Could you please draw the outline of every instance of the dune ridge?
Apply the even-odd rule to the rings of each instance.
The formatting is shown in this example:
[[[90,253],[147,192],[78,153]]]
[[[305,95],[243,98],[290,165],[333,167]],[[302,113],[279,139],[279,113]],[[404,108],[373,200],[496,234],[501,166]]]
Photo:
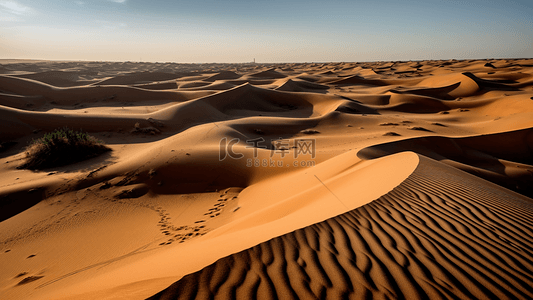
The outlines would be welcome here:
[[[213,298],[310,299],[340,298],[359,299],[375,298],[414,299],[521,299],[533,297],[530,287],[533,283],[533,244],[528,237],[532,235],[533,200],[524,197],[421,156],[421,163],[409,177],[390,192],[371,203],[344,214],[282,236],[222,259],[198,272],[189,275],[149,299],[209,299]]]

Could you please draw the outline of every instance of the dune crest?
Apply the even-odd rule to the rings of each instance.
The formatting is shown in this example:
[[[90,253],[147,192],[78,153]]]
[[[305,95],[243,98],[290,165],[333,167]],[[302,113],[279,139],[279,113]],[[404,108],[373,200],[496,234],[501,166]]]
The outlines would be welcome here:
[[[450,298],[477,299],[532,298],[533,294],[529,288],[533,283],[533,245],[527,237],[532,234],[533,201],[421,156],[421,163],[412,175],[389,193],[366,205],[337,217],[295,231],[222,259],[198,272],[189,275],[149,299],[202,299],[214,297],[261,299],[345,298],[362,299],[369,295],[373,298],[446,299]]]

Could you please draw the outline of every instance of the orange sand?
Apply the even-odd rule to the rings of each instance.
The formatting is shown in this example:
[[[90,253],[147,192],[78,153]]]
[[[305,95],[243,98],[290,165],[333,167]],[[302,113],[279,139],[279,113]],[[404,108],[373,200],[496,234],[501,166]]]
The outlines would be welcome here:
[[[214,297],[247,299],[374,298],[440,299],[445,298],[532,298],[533,270],[533,190],[533,60],[497,60],[298,64],[166,64],[26,61],[0,60],[0,271],[0,299],[202,299]],[[24,146],[45,132],[66,126],[87,131],[107,144],[113,151],[83,162],[41,171],[18,170],[24,161]]]

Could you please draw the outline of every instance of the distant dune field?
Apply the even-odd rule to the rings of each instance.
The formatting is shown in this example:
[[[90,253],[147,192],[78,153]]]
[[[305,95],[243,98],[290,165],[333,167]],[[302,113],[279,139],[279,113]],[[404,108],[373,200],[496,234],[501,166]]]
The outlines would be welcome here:
[[[501,59],[352,63],[258,64],[198,64],[0,60],[0,299],[529,299],[533,298],[533,59]],[[65,127],[86,132],[106,144],[112,150],[78,163],[38,170],[24,170],[26,146],[49,132]]]

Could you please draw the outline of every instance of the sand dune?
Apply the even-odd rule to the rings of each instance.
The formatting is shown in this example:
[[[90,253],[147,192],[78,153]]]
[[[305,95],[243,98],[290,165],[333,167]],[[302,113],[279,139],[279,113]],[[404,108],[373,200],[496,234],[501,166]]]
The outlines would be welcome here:
[[[176,79],[182,77],[178,74],[171,73],[153,72],[141,72],[137,73],[123,74],[104,80],[100,81],[96,84],[101,85],[127,85],[158,81],[164,81]]]
[[[533,297],[530,287],[533,283],[533,244],[528,237],[532,234],[533,200],[524,197],[422,157],[415,172],[392,191],[369,204],[341,215],[268,241],[246,250],[224,258],[198,272],[186,276],[150,299],[206,299],[210,298],[269,299],[362,299],[369,298],[418,299],[524,299]]]
[[[273,69],[270,69],[266,70],[248,75],[250,77],[268,78],[269,79],[282,78],[286,77],[286,76]]]
[[[496,60],[279,64],[198,64],[0,60],[0,248],[0,299],[129,299],[279,298],[532,299],[532,236],[533,178],[533,63],[530,59]],[[25,161],[25,147],[44,133],[66,126],[87,131],[113,150],[95,158],[65,166],[35,171],[20,169]]]
[[[62,71],[43,71],[45,72],[31,73],[27,74],[15,75],[16,77],[32,79],[38,81],[52,85],[60,87],[65,87],[79,85],[83,85],[88,84],[83,82],[78,83],[80,80],[80,75],[83,75],[78,72],[66,71],[68,72]]]
[[[204,81],[208,81],[225,80],[237,79],[241,77],[241,75],[231,71],[223,71],[205,79],[204,80]]]
[[[515,189],[525,195],[533,198],[533,190],[531,184],[531,172],[528,166],[533,165],[533,131],[528,129],[500,133],[461,138],[427,137],[408,139],[369,147],[359,152],[360,156],[366,159],[371,159],[404,151],[414,151],[443,162],[511,189]]]
[[[328,88],[327,86],[313,83],[302,80],[297,80],[289,79],[285,81],[280,85],[280,86],[275,89],[283,91],[300,92],[319,92],[319,90],[327,90]]]

